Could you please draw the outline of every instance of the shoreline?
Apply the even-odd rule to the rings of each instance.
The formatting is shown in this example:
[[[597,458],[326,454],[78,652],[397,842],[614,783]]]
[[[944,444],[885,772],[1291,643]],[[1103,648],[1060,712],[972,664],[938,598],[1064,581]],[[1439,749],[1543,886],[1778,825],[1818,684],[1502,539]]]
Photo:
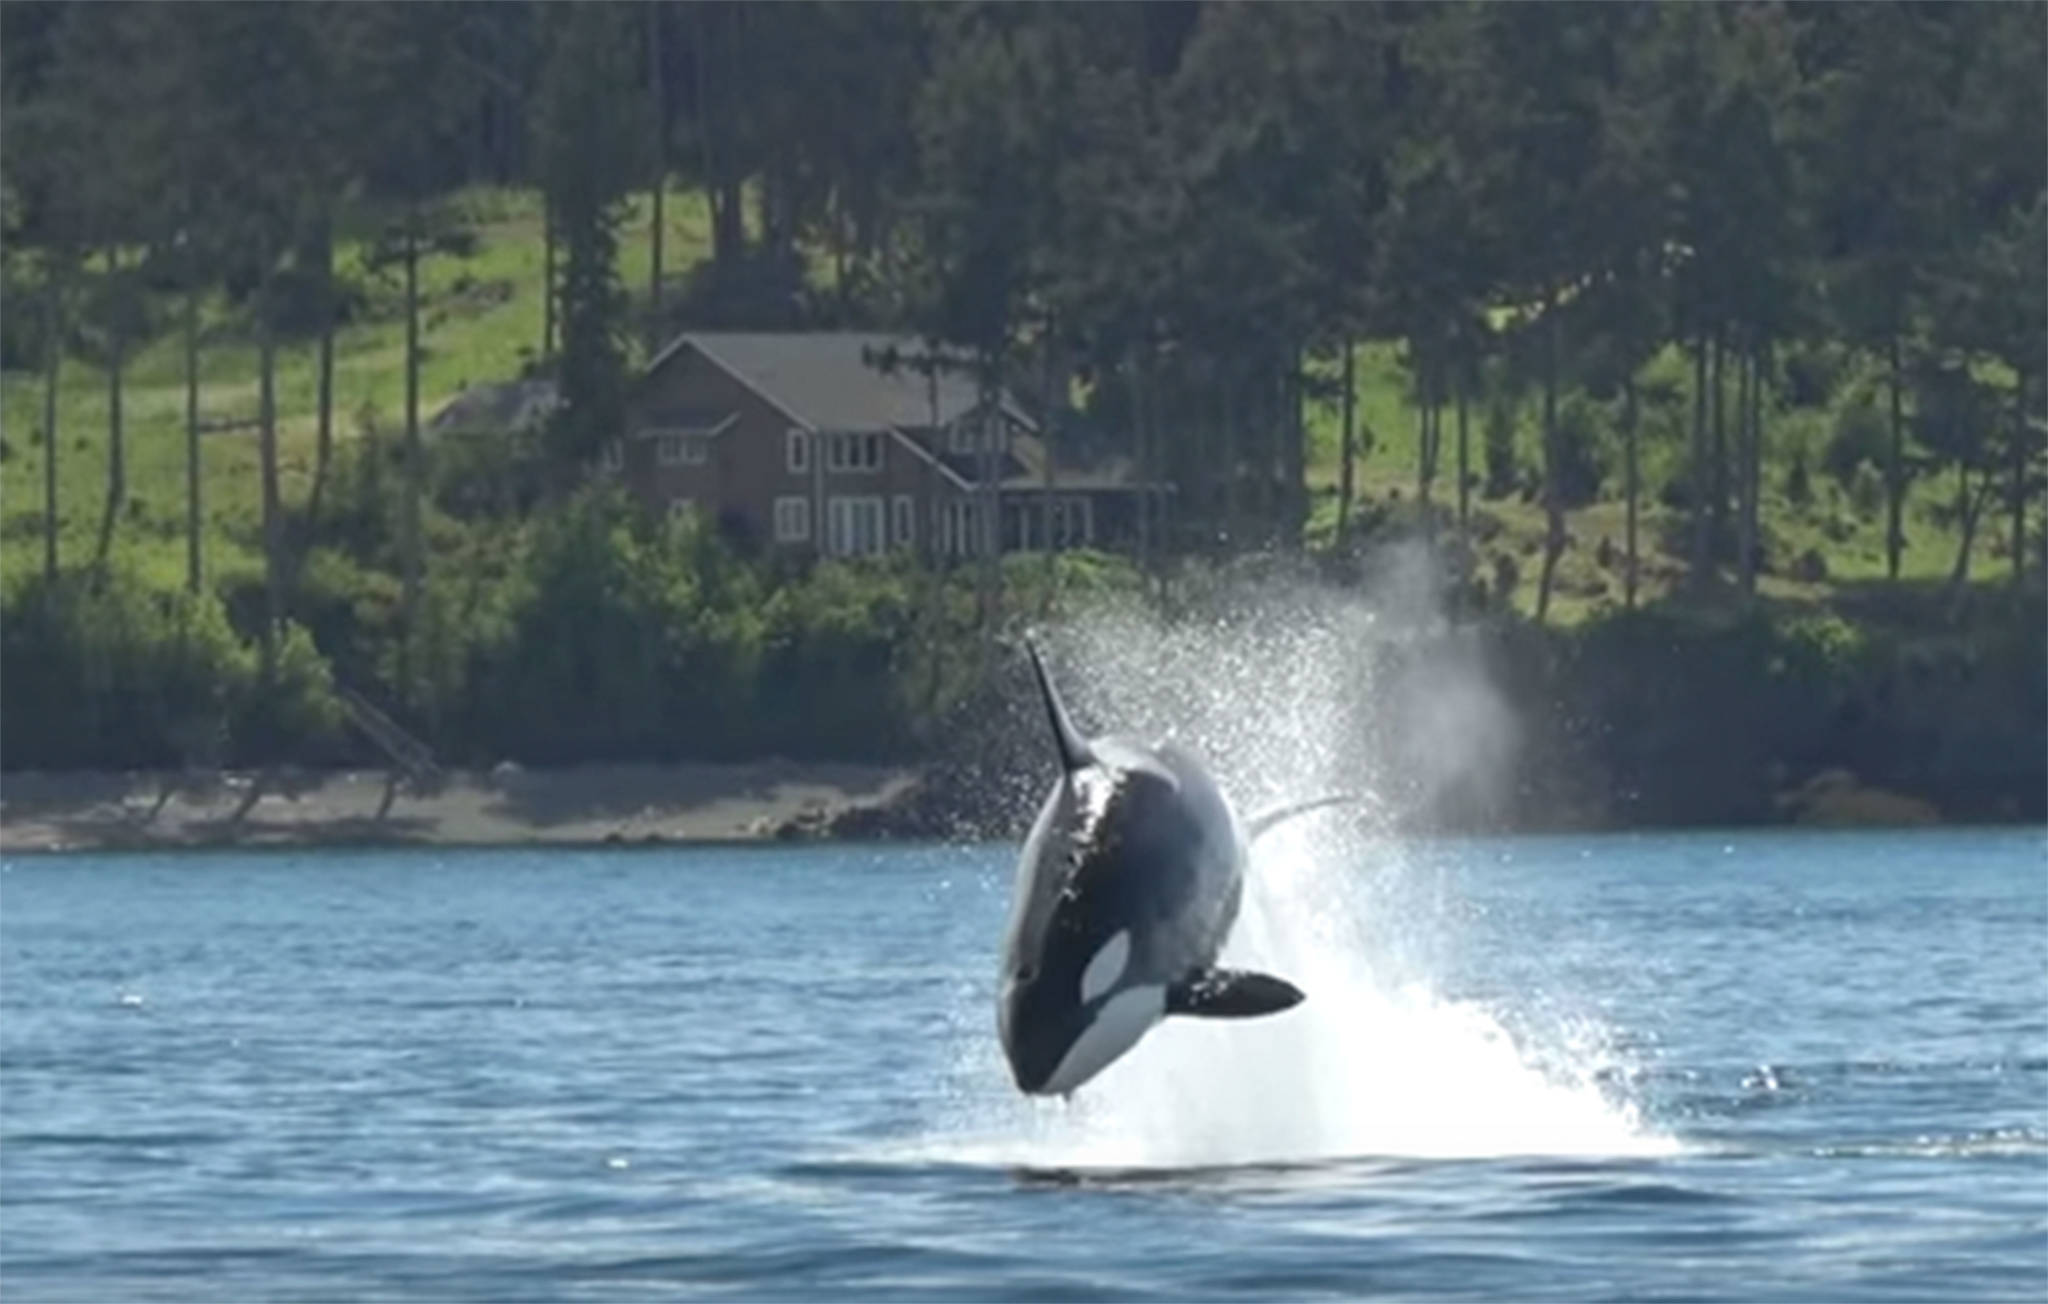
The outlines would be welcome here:
[[[0,855],[127,850],[539,846],[563,848],[746,847],[790,841],[919,842],[956,838],[933,823],[922,772],[912,767],[772,760],[752,763],[599,764],[532,770],[504,764],[491,771],[452,771],[435,791],[420,793],[401,785],[381,817],[388,775],[383,770],[274,771],[253,803],[248,800],[258,772],[11,772],[0,776]],[[1810,832],[1977,827],[1977,821],[1949,821],[1924,804],[1856,785],[1846,775],[1830,774],[1795,801],[1780,803],[1780,821],[1712,829],[1757,828]],[[1710,831],[1704,826],[1595,825],[1520,830],[1520,835]],[[1408,838],[1516,836],[1515,831],[1415,827],[1401,835]],[[1983,827],[2030,827],[2036,820],[1984,822]]]
[[[916,788],[920,773],[908,767],[767,761],[754,763],[599,764],[538,770],[503,765],[491,771],[454,771],[431,793],[400,786],[383,813],[388,774],[377,769],[273,772],[250,802],[259,772],[13,772],[0,777],[0,853],[239,847],[740,845],[823,836],[848,813],[886,808]]]

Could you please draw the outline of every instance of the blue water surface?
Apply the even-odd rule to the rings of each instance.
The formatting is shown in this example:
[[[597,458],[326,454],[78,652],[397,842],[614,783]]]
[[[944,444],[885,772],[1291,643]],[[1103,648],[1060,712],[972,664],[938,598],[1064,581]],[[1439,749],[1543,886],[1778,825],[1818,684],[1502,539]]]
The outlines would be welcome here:
[[[632,1300],[718,1293],[775,1298],[1116,1299],[1249,1298],[1963,1300],[2041,1298],[2048,1289],[2048,860],[2037,831],[1641,836],[1451,842],[1373,853],[1261,908],[1294,965],[1355,978],[1306,983],[1325,1023],[1154,1037],[1071,1106],[1016,1100],[993,1046],[993,978],[1013,853],[1010,847],[291,852],[19,857],[0,865],[0,1292],[4,1300]]]

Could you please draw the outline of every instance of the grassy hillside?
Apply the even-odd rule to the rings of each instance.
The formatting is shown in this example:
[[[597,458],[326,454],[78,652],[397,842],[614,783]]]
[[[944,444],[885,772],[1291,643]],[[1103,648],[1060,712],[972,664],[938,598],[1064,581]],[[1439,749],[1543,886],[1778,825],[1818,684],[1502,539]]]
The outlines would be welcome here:
[[[538,200],[528,192],[472,192],[461,202],[478,235],[473,257],[438,257],[422,263],[422,420],[470,384],[512,377],[538,347],[542,325],[543,241]],[[155,337],[129,353],[123,399],[131,509],[116,538],[128,559],[172,584],[184,573],[184,363],[174,301],[152,305]],[[337,441],[360,438],[369,427],[393,436],[403,428],[404,328],[402,287],[395,273],[373,274],[364,267],[362,246],[345,242],[337,253],[338,274],[364,292],[363,309],[335,337],[334,424]],[[105,367],[75,353],[64,358],[59,405],[60,548],[65,559],[83,558],[93,547],[104,500],[108,403]],[[40,375],[10,372],[0,378],[0,414],[8,450],[0,479],[0,573],[10,577],[40,565],[44,469],[40,437],[44,388]],[[209,527],[209,574],[256,567],[260,504],[255,430],[244,429],[202,436],[204,510]],[[213,294],[203,306],[202,418],[253,418],[257,409],[257,353],[247,314]],[[276,359],[282,491],[290,501],[304,500],[313,475],[316,425],[317,341],[285,341]],[[679,272],[704,255],[710,222],[700,194],[674,193],[665,201],[665,270]],[[622,238],[621,279],[636,294],[645,290],[649,265],[647,197],[641,194],[630,208]]]
[[[537,348],[541,329],[543,245],[539,207],[531,192],[480,191],[462,201],[478,237],[473,257],[438,257],[423,264],[423,420],[469,384],[514,376]],[[1765,526],[1776,573],[1762,579],[1767,595],[1825,601],[1835,582],[1884,575],[1883,516],[1825,474],[1818,464],[1835,410],[1768,405]],[[154,580],[174,586],[183,574],[184,391],[175,302],[153,306],[154,338],[130,352],[124,397],[132,506],[117,535],[118,548]],[[335,429],[338,442],[375,430],[393,438],[402,427],[404,322],[398,278],[365,269],[360,245],[345,244],[337,255],[341,276],[361,288],[364,308],[336,337]],[[103,503],[108,388],[103,366],[75,353],[64,360],[59,416],[61,549],[74,561],[91,551]],[[1398,344],[1374,342],[1359,346],[1360,420],[1373,442],[1358,475],[1362,499],[1404,511],[1416,494],[1416,419]],[[43,486],[40,375],[8,372],[0,380],[6,454],[0,485],[0,576],[12,578],[39,566]],[[259,505],[255,431],[245,429],[204,436],[203,469],[209,574],[217,579],[257,568]],[[1605,430],[1599,436],[1608,464],[1600,501],[1569,515],[1573,544],[1561,562],[1554,612],[1567,622],[1620,602],[1622,521],[1618,442]],[[1644,596],[1655,597],[1683,576],[1684,517],[1658,503],[1658,493],[1682,467],[1685,399],[1644,413]],[[215,295],[204,306],[201,411],[208,418],[252,418],[256,409],[256,354],[246,314]],[[279,350],[278,387],[283,493],[303,501],[314,469],[316,342],[294,339]],[[1511,556],[1520,572],[1517,605],[1533,608],[1543,526],[1541,504],[1512,492],[1498,499],[1479,499],[1481,573],[1493,576],[1496,557]],[[1927,581],[1947,575],[1959,540],[1947,519],[1954,485],[1947,479],[1915,483],[1908,506],[1906,576]],[[1320,403],[1310,412],[1311,533],[1326,536],[1335,516],[1338,416],[1335,403]],[[666,270],[679,276],[708,250],[709,218],[701,194],[677,192],[665,203]],[[637,195],[622,231],[621,280],[637,297],[645,291],[649,256],[647,200]],[[1979,538],[1975,574],[2003,571],[2004,515],[1994,507]],[[1516,417],[1517,459],[1526,477],[1538,461],[1537,407],[1533,397],[1523,400]],[[1803,446],[1814,496],[1796,508],[1785,497],[1793,446]],[[1443,463],[1433,490],[1437,503],[1455,502],[1454,418],[1447,414]],[[1785,575],[1786,563],[1812,549],[1824,559],[1828,583],[1802,583]],[[1649,369],[1675,395],[1687,381],[1684,361],[1669,351]],[[1482,475],[1484,411],[1471,411],[1472,472]],[[1833,404],[1869,379],[1853,375]],[[1610,565],[1597,559],[1603,537],[1612,545]]]
[[[1761,521],[1769,562],[1758,583],[1762,595],[1796,603],[1831,603],[1842,586],[1886,578],[1885,517],[1876,467],[1859,495],[1824,471],[1821,458],[1841,408],[1870,397],[1880,380],[1873,366],[1850,370],[1826,405],[1795,406],[1775,388],[1766,389]],[[1685,579],[1689,516],[1660,502],[1660,491],[1683,479],[1691,410],[1689,362],[1668,346],[1644,371],[1639,453],[1643,489],[1639,515],[1640,594],[1648,602],[1672,590]],[[1357,494],[1368,512],[1375,504],[1411,518],[1418,493],[1418,420],[1399,343],[1379,341],[1359,345],[1357,370],[1359,438],[1371,447],[1357,468]],[[1594,440],[1604,472],[1599,499],[1566,514],[1570,542],[1559,564],[1552,619],[1568,624],[1622,604],[1625,519],[1621,441],[1607,410]],[[1481,573],[1491,579],[1495,557],[1512,556],[1520,573],[1514,603],[1533,613],[1545,526],[1542,504],[1532,491],[1484,496],[1484,404],[1474,400],[1468,415],[1472,507]],[[1923,585],[1949,577],[1961,540],[1954,518],[1955,482],[1952,472],[1912,481],[1907,495],[1901,577]],[[1331,401],[1312,403],[1308,412],[1311,538],[1328,538],[1335,527],[1341,410]],[[2003,490],[1984,512],[1971,558],[1973,579],[2002,578],[2010,567]],[[1533,491],[1541,456],[1540,396],[1530,393],[1515,411],[1515,449],[1520,478]],[[1456,414],[1447,406],[1432,502],[1447,510],[1456,504]],[[1805,503],[1793,503],[1788,491],[1794,457],[1803,458],[1810,492]],[[1794,578],[1794,563],[1810,552],[1820,556],[1826,578],[1817,582]],[[2037,540],[2046,522],[2038,501],[2030,507],[2028,537]],[[1735,390],[1732,373],[1727,383],[1731,423]],[[1667,401],[1660,407],[1651,398],[1661,382]],[[1609,563],[1599,561],[1602,539],[1609,543]]]

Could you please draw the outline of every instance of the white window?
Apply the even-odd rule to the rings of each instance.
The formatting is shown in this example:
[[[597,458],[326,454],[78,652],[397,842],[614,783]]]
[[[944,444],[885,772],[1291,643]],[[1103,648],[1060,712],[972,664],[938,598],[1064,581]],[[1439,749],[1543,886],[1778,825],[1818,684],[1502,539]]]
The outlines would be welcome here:
[[[909,495],[895,495],[892,504],[892,542],[895,547],[906,549],[915,545],[915,510],[914,499]]]
[[[686,497],[673,497],[668,500],[667,507],[667,515],[670,520],[683,520],[692,516],[695,511],[694,499]]]
[[[785,441],[787,470],[792,474],[806,474],[810,468],[810,435],[800,428],[791,428],[786,432]]]
[[[708,461],[709,437],[702,435],[678,433],[659,434],[657,458],[659,464],[666,466],[681,465],[702,465]]]
[[[620,473],[624,466],[624,454],[623,443],[614,439],[603,444],[600,451],[600,469],[607,473]]]
[[[979,504],[966,497],[956,497],[934,504],[934,543],[941,553],[956,556],[972,556],[982,551]]]
[[[802,496],[785,496],[776,498],[774,506],[774,533],[776,541],[782,543],[795,543],[807,541],[810,537],[810,500]]]
[[[880,471],[882,463],[881,435],[877,432],[833,432],[827,436],[826,451],[826,470],[837,473],[871,473]]]
[[[828,500],[828,547],[832,554],[842,556],[867,556],[880,554],[885,548],[883,499],[879,497],[835,497]]]
[[[1092,503],[1087,497],[1076,496],[1055,498],[1049,503],[1048,534],[1051,546],[1057,548],[1086,546],[1092,539]]]

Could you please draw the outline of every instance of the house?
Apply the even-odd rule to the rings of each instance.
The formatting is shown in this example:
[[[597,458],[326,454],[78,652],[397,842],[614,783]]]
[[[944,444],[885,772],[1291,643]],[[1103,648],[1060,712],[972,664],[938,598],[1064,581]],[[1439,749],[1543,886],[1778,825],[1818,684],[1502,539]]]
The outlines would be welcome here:
[[[532,432],[540,430],[559,404],[555,384],[548,380],[517,380],[468,386],[429,419],[424,430],[430,436],[475,433]]]
[[[918,366],[933,354],[920,340],[879,334],[817,333],[685,333],[655,355],[633,389],[626,435],[603,451],[602,469],[620,476],[655,511],[703,513],[741,544],[855,557],[906,549],[934,558],[977,556],[990,550],[1131,546],[1138,537],[1140,503],[1162,504],[1169,487],[1141,482],[1126,459],[1084,468],[1051,459],[1034,418],[1006,393],[984,397],[971,374],[956,365]]]

